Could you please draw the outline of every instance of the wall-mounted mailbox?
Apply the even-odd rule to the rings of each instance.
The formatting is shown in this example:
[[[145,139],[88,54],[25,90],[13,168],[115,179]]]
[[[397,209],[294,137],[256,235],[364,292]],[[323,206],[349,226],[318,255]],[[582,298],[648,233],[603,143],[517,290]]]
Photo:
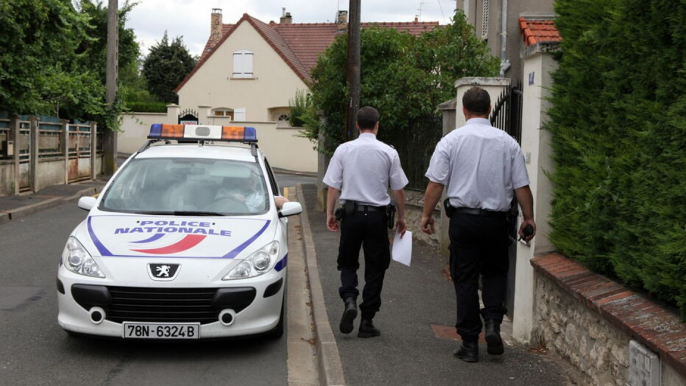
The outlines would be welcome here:
[[[5,157],[9,157],[14,155],[14,141],[2,141],[0,144],[0,154]]]

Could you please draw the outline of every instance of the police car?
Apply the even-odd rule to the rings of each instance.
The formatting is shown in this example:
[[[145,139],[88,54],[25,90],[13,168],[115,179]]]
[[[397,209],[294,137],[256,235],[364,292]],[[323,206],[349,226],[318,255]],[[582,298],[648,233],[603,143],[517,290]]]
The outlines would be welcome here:
[[[81,197],[77,206],[90,212],[88,216],[71,234],[62,253],[57,276],[58,324],[69,333],[138,339],[201,339],[263,334],[279,339],[284,332],[284,304],[287,273],[287,217],[301,213],[303,207],[297,202],[285,202],[279,209],[274,198],[279,195],[279,189],[269,164],[257,146],[256,129],[249,127],[156,124],[151,127],[147,143],[121,166],[98,197]]]

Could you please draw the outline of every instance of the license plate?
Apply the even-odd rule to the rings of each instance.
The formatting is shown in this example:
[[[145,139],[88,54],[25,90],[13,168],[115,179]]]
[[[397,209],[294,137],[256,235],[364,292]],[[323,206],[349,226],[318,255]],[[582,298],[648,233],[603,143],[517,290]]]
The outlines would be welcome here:
[[[124,322],[123,325],[124,330],[123,335],[124,338],[170,339],[199,339],[199,324],[174,324],[138,323]]]

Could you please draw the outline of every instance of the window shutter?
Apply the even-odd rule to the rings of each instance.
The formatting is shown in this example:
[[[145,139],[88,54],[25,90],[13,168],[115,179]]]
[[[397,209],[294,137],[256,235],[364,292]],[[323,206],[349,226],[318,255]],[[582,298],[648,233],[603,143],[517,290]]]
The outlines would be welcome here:
[[[233,57],[233,72],[232,76],[235,78],[253,78],[253,53],[249,51],[242,50],[234,52]]]

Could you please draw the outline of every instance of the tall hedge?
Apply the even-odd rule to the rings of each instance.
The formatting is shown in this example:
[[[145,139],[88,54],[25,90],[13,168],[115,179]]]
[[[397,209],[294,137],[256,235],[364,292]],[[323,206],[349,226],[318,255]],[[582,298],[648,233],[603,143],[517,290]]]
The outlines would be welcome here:
[[[559,251],[600,273],[615,277],[679,308],[682,318],[686,319],[686,0],[556,0],[556,25],[563,39],[558,71],[554,75],[551,118],[547,128],[551,131],[556,169],[551,175],[555,185],[551,220],[551,239]]]

